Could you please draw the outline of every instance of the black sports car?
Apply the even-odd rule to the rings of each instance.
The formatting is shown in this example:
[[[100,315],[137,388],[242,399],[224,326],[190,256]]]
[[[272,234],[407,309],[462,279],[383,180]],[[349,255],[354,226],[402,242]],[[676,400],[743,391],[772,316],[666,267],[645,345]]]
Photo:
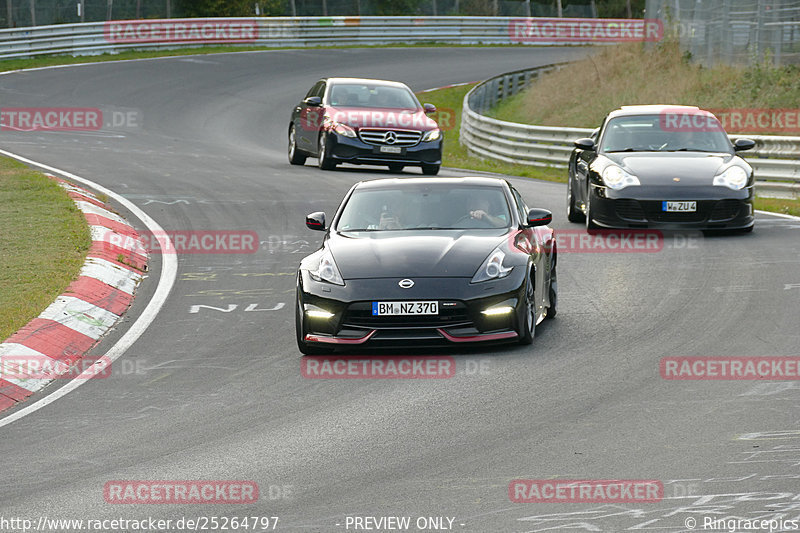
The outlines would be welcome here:
[[[337,347],[357,346],[384,347],[402,345],[427,346],[494,341],[532,342],[537,322],[555,316],[557,300],[556,249],[549,210],[528,208],[519,193],[505,180],[490,178],[410,178],[363,181],[350,188],[328,228],[324,212],[307,215],[307,227],[326,232],[321,248],[301,261],[297,278],[296,329],[298,348],[305,354],[323,353]]]
[[[755,143],[748,139],[739,139],[732,144],[718,120],[710,113],[691,106],[626,106],[610,113],[591,137],[577,140],[569,162],[567,196],[567,216],[571,222],[585,222],[588,229],[599,227],[620,228],[715,229],[751,231],[754,223],[754,181],[752,167],[735,153],[752,148]]]
[[[318,81],[308,92],[305,98],[293,110],[288,131],[288,156],[291,164],[303,165],[308,157],[317,157],[320,169],[330,170],[340,163],[386,165],[390,170],[399,172],[406,166],[419,166],[425,175],[436,175],[440,169],[442,149],[442,133],[436,122],[426,115],[437,112],[432,104],[421,105],[412,91],[402,83],[389,81],[353,78],[325,78]]]

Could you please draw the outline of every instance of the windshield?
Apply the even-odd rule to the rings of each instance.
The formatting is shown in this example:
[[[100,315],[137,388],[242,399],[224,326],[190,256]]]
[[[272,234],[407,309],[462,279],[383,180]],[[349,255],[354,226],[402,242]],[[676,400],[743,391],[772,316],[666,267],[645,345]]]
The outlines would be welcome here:
[[[455,186],[448,184],[404,185],[399,187],[375,189],[365,188],[355,190],[345,206],[337,225],[337,231],[362,231],[466,229],[510,227],[511,221],[509,207],[503,189],[499,187]]]
[[[653,114],[617,117],[609,121],[604,131],[600,150],[604,152],[649,151],[691,151],[714,152],[729,152],[733,149],[720,123],[712,116],[686,114],[680,115]]]
[[[403,87],[363,84],[334,84],[330,91],[330,105],[334,106],[364,108],[382,108],[395,109],[418,110],[420,106],[416,98],[410,90]]]

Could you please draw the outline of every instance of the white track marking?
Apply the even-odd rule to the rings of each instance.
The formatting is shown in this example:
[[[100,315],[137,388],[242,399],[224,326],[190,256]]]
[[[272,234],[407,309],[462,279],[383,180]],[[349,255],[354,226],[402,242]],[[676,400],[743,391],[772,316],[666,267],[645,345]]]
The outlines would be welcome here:
[[[176,280],[177,270],[177,255],[163,254],[160,278],[153,296],[142,313],[116,343],[105,354],[107,362],[113,362],[124,354],[155,320],[160,310],[166,301]],[[128,209],[131,213],[142,221],[149,231],[156,235],[162,249],[172,249],[172,243],[163,228],[153,219],[133,203],[122,196],[92,181],[62,170],[34,161],[4,150],[0,150],[1,154],[65,177],[88,186],[96,191],[106,195]],[[0,420],[0,428],[43,408],[59,399],[88,381],[82,374],[93,374],[97,371],[90,368],[77,377],[47,396],[23,408]]]

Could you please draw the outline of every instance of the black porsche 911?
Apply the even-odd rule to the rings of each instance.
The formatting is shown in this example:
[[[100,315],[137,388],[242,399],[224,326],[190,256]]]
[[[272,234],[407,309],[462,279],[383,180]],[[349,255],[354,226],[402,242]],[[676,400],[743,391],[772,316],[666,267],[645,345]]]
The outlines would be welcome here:
[[[718,120],[710,113],[691,106],[625,106],[610,113],[591,137],[577,140],[569,162],[567,194],[567,216],[571,222],[585,222],[586,227],[690,229],[751,231],[754,223],[754,180],[752,167],[735,153],[750,149],[756,144],[750,139],[738,139],[732,144]]]
[[[298,348],[305,354],[327,353],[337,347],[359,347],[430,346],[497,341],[531,343],[538,322],[556,315],[557,293],[555,233],[548,225],[553,217],[548,210],[528,208],[519,193],[504,179],[471,178],[412,178],[363,181],[350,188],[328,227],[324,212],[308,214],[306,224],[310,229],[326,231],[321,248],[301,261],[297,277],[296,330]]]

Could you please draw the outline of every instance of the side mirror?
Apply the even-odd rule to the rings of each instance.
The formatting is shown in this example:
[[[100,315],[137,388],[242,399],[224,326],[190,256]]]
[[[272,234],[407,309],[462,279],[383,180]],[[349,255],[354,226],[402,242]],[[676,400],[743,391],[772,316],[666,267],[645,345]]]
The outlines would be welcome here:
[[[312,107],[317,107],[321,106],[322,102],[322,101],[321,97],[317,96],[312,96],[304,99],[303,102],[305,104]]]
[[[306,226],[310,229],[319,231],[323,231],[326,229],[325,212],[316,212],[306,215]]]
[[[739,138],[734,143],[734,151],[742,151],[749,150],[755,147],[755,141],[745,138]]]
[[[526,224],[528,227],[532,227],[548,225],[552,222],[552,214],[549,210],[538,208],[533,208],[528,211],[527,219]]]
[[[579,149],[592,151],[596,149],[595,141],[590,138],[582,138],[574,141],[573,143],[575,147]]]
[[[436,109],[435,105],[428,103],[424,103],[423,106],[425,114],[431,114],[436,112]]]

